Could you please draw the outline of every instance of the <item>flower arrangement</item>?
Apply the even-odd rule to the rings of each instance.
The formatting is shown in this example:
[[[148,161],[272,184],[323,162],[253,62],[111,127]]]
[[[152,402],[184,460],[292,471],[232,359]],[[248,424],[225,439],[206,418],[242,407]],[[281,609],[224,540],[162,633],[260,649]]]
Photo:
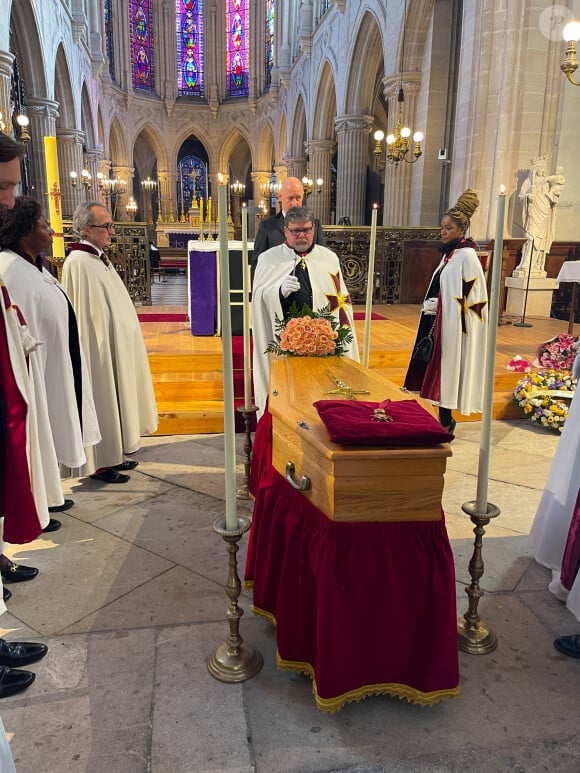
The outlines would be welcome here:
[[[268,345],[266,352],[281,355],[304,356],[332,356],[344,354],[346,347],[353,341],[353,333],[351,328],[340,324],[331,312],[330,305],[314,313],[306,304],[300,311],[294,302],[285,320],[275,316],[275,340]]]
[[[576,353],[574,346],[580,339],[580,338],[567,334],[560,334],[539,346],[537,354],[537,366],[560,371],[570,370],[574,361]]]
[[[523,372],[527,373],[531,371],[531,367],[530,362],[518,355],[517,355],[508,363],[507,368],[508,370],[516,372]]]
[[[530,373],[519,382],[514,391],[514,400],[521,409],[526,417],[546,428],[558,432],[562,432],[568,412],[568,401],[574,396],[576,381],[569,372],[562,372],[554,370],[548,370]]]

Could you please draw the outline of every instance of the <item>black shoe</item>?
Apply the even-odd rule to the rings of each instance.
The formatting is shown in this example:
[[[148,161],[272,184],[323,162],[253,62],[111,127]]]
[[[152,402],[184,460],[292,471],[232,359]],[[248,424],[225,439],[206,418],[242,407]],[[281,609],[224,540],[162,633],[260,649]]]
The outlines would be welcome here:
[[[0,573],[3,579],[7,582],[20,582],[32,580],[38,575],[39,571],[37,568],[17,564],[13,562],[5,556],[1,554],[0,559]]]
[[[56,531],[61,528],[61,522],[56,519],[50,518],[48,525],[43,529],[43,533],[47,533]]]
[[[69,499],[65,499],[63,504],[55,506],[48,507],[48,511],[51,513],[64,512],[70,509],[74,505],[74,501]]]
[[[110,468],[108,469],[94,474],[90,476],[91,479],[100,481],[108,483],[125,483],[130,480],[130,476],[118,472],[114,469]]]
[[[580,658],[580,634],[576,635],[564,636],[555,639],[553,643],[556,649],[560,652],[570,657]]]
[[[31,685],[35,679],[35,673],[23,670],[13,669],[6,666],[0,666],[0,698],[8,697],[22,691]]]
[[[7,666],[11,668],[18,668],[29,665],[38,661],[44,657],[48,651],[48,647],[44,644],[27,642],[7,642],[3,639],[0,639],[0,666]]]
[[[126,460],[118,465],[113,466],[113,470],[124,472],[129,471],[134,469],[138,466],[139,462],[135,460]]]
[[[12,592],[4,586],[3,587],[3,601],[6,602],[12,597]]]

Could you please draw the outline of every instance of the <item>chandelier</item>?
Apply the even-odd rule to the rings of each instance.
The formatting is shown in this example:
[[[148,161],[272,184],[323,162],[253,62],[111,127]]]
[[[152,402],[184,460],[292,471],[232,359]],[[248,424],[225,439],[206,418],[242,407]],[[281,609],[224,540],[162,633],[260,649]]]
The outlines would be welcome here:
[[[563,36],[568,45],[565,54],[565,60],[561,63],[560,67],[562,71],[573,85],[580,85],[579,81],[574,80],[573,76],[578,66],[578,61],[576,55],[575,43],[580,37],[580,22],[576,21],[571,21],[563,28]]]
[[[384,148],[382,144],[386,134],[380,129],[374,132],[375,147],[373,154],[377,165],[385,166],[388,162],[396,166],[402,161],[409,163],[415,163],[422,154],[421,144],[424,137],[423,133],[419,131],[415,132],[413,136],[414,147],[412,153],[413,158],[407,157],[411,146],[411,129],[403,124],[404,91],[401,81],[398,98],[397,120],[393,131],[387,135]]]

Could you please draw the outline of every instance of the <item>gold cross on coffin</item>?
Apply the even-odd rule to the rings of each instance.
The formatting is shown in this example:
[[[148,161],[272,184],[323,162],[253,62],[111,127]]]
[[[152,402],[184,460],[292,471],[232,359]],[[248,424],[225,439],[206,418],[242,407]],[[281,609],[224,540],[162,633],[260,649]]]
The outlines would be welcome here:
[[[350,386],[340,379],[337,379],[328,373],[328,374],[331,379],[337,386],[337,388],[333,390],[325,392],[326,395],[341,395],[350,400],[356,400],[356,395],[361,394],[370,394],[369,390],[358,390]]]

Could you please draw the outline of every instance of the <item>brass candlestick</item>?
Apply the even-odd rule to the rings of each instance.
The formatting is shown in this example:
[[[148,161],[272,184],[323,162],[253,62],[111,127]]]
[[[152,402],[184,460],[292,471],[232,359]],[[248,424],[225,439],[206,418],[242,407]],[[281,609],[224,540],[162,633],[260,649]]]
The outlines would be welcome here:
[[[237,491],[237,499],[249,500],[249,482],[251,459],[253,445],[251,435],[251,418],[259,409],[254,405],[246,409],[244,406],[240,406],[236,409],[243,416],[245,428],[245,437],[243,449],[244,451],[244,481]]]
[[[487,654],[495,650],[498,644],[497,636],[480,618],[478,612],[479,599],[485,595],[478,584],[484,572],[484,563],[482,559],[482,539],[487,525],[491,519],[497,517],[501,511],[494,505],[488,502],[485,514],[479,513],[476,508],[476,502],[471,501],[462,505],[462,510],[469,516],[474,525],[474,531],[475,537],[473,554],[469,564],[469,572],[472,579],[471,585],[465,589],[468,596],[468,609],[464,616],[458,620],[458,645],[460,650],[469,654]]]
[[[244,516],[237,515],[238,528],[234,530],[227,530],[225,517],[221,517],[214,522],[213,527],[214,531],[221,536],[227,544],[227,550],[229,554],[229,572],[226,587],[226,594],[230,601],[227,616],[230,632],[225,642],[218,647],[208,658],[207,667],[210,674],[215,678],[223,682],[232,683],[239,683],[247,680],[258,674],[263,665],[263,658],[260,651],[247,644],[243,644],[243,640],[239,633],[239,621],[244,612],[239,607],[237,602],[241,592],[241,584],[237,570],[237,561],[238,543],[243,535],[250,527],[250,520]]]

